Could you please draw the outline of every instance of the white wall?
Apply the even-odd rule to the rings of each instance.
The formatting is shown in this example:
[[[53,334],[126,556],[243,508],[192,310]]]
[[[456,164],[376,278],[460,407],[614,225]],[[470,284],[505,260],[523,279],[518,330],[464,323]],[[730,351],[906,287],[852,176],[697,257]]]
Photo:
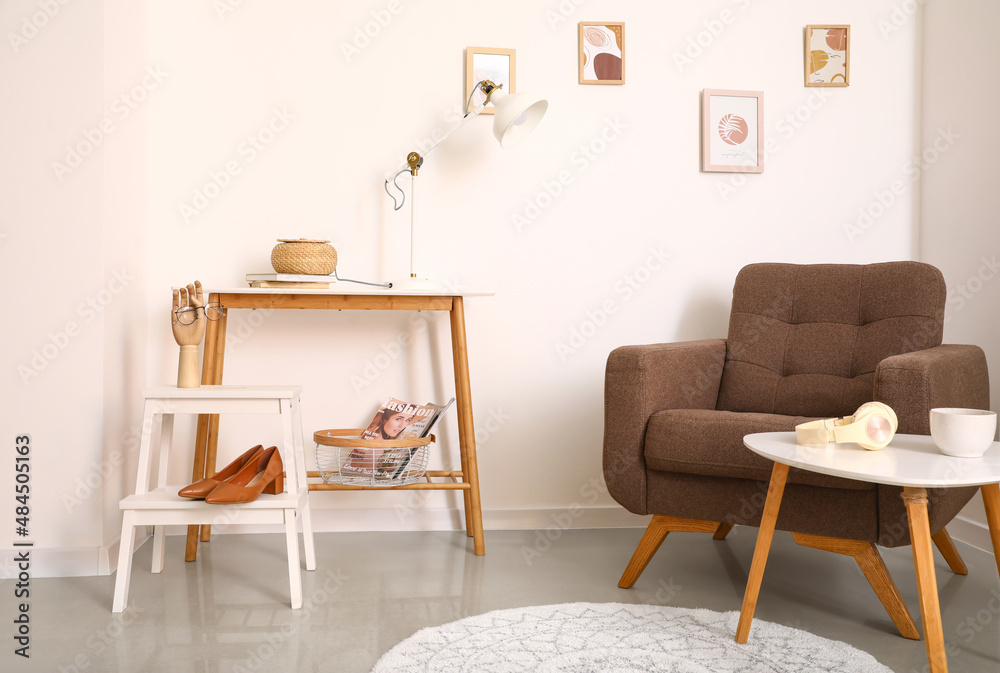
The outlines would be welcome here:
[[[0,22],[7,40],[0,52],[0,77],[6,85],[0,108],[0,157],[3,210],[0,214],[0,258],[10,274],[3,295],[9,318],[4,322],[3,407],[2,419],[4,442],[12,448],[16,435],[29,434],[32,440],[28,539],[35,544],[33,576],[108,573],[110,552],[119,535],[121,518],[116,503],[134,484],[135,424],[141,413],[138,393],[145,384],[145,198],[145,125],[142,105],[128,99],[142,74],[146,40],[142,4],[120,1],[83,4],[12,2],[0,5]],[[12,492],[15,478],[13,459],[0,467],[0,482]],[[7,576],[10,552],[5,552],[0,576]]]
[[[930,3],[926,6],[923,37],[922,153],[926,169],[922,171],[921,232],[921,259],[941,267],[949,287],[945,334],[948,342],[977,344],[985,350],[992,371],[991,406],[996,411],[1000,397],[1000,285],[996,281],[1000,268],[1000,236],[994,199],[994,184],[1000,139],[982,130],[984,119],[1000,105],[1000,99],[993,87],[985,86],[980,74],[1000,67],[1000,54],[991,48],[990,25],[1000,19],[1000,6],[988,0],[955,0],[945,3]],[[962,513],[967,522],[961,535],[990,550],[982,499],[978,496]],[[963,521],[949,527],[957,535]]]
[[[129,431],[138,422],[137,387],[174,381],[177,351],[168,329],[169,287],[199,279],[209,287],[239,286],[245,273],[267,271],[269,252],[277,237],[331,238],[340,253],[340,275],[374,281],[407,273],[408,216],[393,212],[381,180],[424,140],[450,127],[463,100],[464,50],[470,45],[516,48],[518,89],[547,95],[551,110],[535,134],[515,149],[499,150],[488,131],[489,119],[476,119],[428,159],[420,178],[422,257],[429,272],[465,287],[493,289],[495,297],[468,300],[466,310],[486,528],[551,526],[575,504],[586,506],[573,526],[617,524],[633,520],[590,482],[600,479],[603,371],[608,351],[622,344],[724,336],[733,277],[744,264],[757,261],[867,262],[914,257],[914,191],[909,182],[888,207],[880,205],[915,148],[917,26],[907,20],[886,40],[878,25],[892,16],[892,2],[757,2],[511,2],[487,19],[478,2],[312,2],[241,4],[221,14],[222,3],[105,3],[105,9],[70,4],[20,53],[0,51],[0,66],[22,94],[3,100],[3,180],[5,193],[0,254],[14,274],[33,274],[33,293],[10,293],[15,309],[36,318],[11,335],[4,364],[4,437],[27,430],[45,451],[38,454],[38,544],[48,549],[107,548],[116,535],[116,501],[135,471]],[[306,431],[364,422],[384,396],[445,400],[453,391],[445,316],[290,312],[252,315],[232,312],[226,381],[302,383]],[[765,91],[765,132],[774,149],[761,176],[700,173],[700,95],[704,87]],[[315,493],[310,497],[321,530],[456,527],[461,503],[440,492],[421,499],[398,493]],[[802,28],[809,23],[850,23],[853,50],[851,87],[834,90],[802,87]],[[138,267],[127,290],[39,376],[23,384],[15,370],[127,261]],[[577,21],[626,21],[626,85],[619,87],[576,84]],[[53,181],[50,162],[109,110],[120,93],[142,84],[154,72],[141,105],[66,184]],[[58,498],[118,447],[127,460],[77,518],[68,517]],[[255,443],[277,442],[277,427],[223,418],[221,461]],[[56,271],[39,278],[34,254],[54,238],[66,241]],[[0,25],[12,30],[37,7],[26,0],[2,5]],[[457,464],[457,434],[452,416],[436,464]],[[367,377],[403,333],[414,341],[376,375]],[[243,143],[273,123],[273,139],[252,156]],[[225,185],[204,205],[193,196],[214,180]],[[172,470],[176,482],[187,478],[188,449]],[[558,197],[545,199],[560,174],[566,183]],[[218,177],[231,161],[240,171],[229,179]],[[181,440],[194,438],[190,422],[177,430]],[[185,218],[181,205],[206,207]],[[0,485],[14,479],[3,464]]]
[[[470,358],[487,526],[551,525],[547,511],[563,511],[574,502],[620,511],[607,496],[592,503],[580,490],[600,475],[603,369],[610,349],[625,344],[724,335],[732,280],[741,265],[759,260],[863,262],[910,257],[912,208],[904,196],[853,241],[844,229],[890,185],[911,153],[914,131],[914,28],[906,25],[893,40],[882,40],[875,23],[889,13],[890,3],[850,2],[831,12],[818,3],[586,3],[554,26],[546,15],[560,6],[513,1],[485,21],[481,6],[469,2],[393,3],[378,1],[355,3],[305,2],[289,7],[246,3],[221,18],[201,4],[157,3],[150,11],[150,59],[170,73],[167,84],[150,103],[149,304],[164,307],[167,286],[197,278],[214,287],[239,285],[245,273],[265,271],[275,238],[330,237],[338,249],[342,276],[374,280],[406,275],[408,216],[391,210],[381,179],[436,129],[446,129],[462,100],[464,49],[470,45],[516,48],[518,88],[549,96],[550,112],[534,136],[510,151],[499,151],[481,118],[429,157],[420,178],[422,258],[433,273],[467,287],[493,289],[496,297],[468,301]],[[451,391],[444,317],[373,382],[357,391],[352,384],[410,323],[407,315],[272,314],[226,356],[228,382],[302,382],[307,430],[364,422],[385,395],[443,400]],[[699,172],[699,94],[705,87],[765,90],[765,129],[777,147],[763,174],[744,178]],[[855,66],[851,87],[835,91],[802,86],[802,27],[809,22],[852,23]],[[601,18],[626,21],[626,86],[579,86],[576,79],[577,21]],[[398,527],[399,494],[313,494],[314,509],[339,512],[326,520],[331,527]],[[157,308],[150,320],[149,368],[154,381],[170,380],[177,353]],[[180,211],[231,160],[241,171],[195,216]],[[277,108],[294,117],[256,157],[241,153],[240,145],[267,125]],[[247,430],[223,419],[227,455],[268,439],[267,428]],[[519,229],[515,222],[563,171],[572,180],[541,214]],[[690,42],[708,43],[681,69],[674,61]],[[431,513],[405,519],[404,527],[451,521]],[[590,333],[589,321],[602,324],[570,354],[576,331]],[[360,53],[343,51],[365,29],[378,35],[354,43]],[[447,498],[436,493],[420,505],[441,509]],[[644,281],[628,295],[619,291],[632,275]],[[603,520],[601,510],[582,516],[579,526]],[[605,320],[597,315],[607,301],[615,312]],[[671,256],[661,264],[651,249]]]
[[[106,284],[102,230],[103,168],[100,156],[87,156],[71,174],[55,175],[51,163],[65,160],[65,145],[84,140],[82,133],[102,117],[105,94],[102,74],[103,32],[101,8],[79,7],[71,19],[66,8],[15,46],[8,38],[0,51],[0,77],[7,90],[1,100],[0,182],[3,186],[0,258],[8,274],[4,295],[3,434],[6,458],[0,468],[0,482],[8,494],[14,491],[13,443],[15,435],[31,435],[29,541],[48,551],[55,572],[94,574],[98,571],[102,513],[101,490],[72,507],[64,504],[62,496],[73,491],[75,477],[85,475],[101,460],[104,316],[87,305]],[[39,9],[34,3],[14,2],[0,4],[0,25],[7,31],[21,32],[22,20]],[[5,546],[13,536],[14,501],[7,497]]]

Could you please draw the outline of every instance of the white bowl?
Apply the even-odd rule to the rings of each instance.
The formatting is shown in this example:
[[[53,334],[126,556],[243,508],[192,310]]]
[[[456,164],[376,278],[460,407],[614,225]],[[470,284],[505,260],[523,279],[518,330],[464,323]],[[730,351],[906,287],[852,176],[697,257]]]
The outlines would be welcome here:
[[[943,454],[959,457],[980,457],[993,444],[997,423],[997,414],[991,411],[975,409],[951,408],[935,408],[930,411],[930,433],[936,445]]]

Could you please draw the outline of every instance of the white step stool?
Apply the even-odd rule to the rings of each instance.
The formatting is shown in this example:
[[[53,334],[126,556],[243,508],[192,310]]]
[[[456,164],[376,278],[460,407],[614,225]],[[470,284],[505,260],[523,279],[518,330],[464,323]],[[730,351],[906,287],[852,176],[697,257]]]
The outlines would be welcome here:
[[[143,392],[144,412],[135,493],[119,501],[124,512],[112,612],[122,612],[127,604],[136,526],[154,526],[152,573],[162,572],[164,560],[164,526],[227,523],[250,524],[285,524],[292,609],[300,609],[303,602],[296,520],[301,520],[307,570],[315,570],[316,562],[308,498],[299,397],[302,386],[256,386],[208,385],[197,388],[158,387]],[[243,413],[248,414],[279,414],[282,426],[283,442],[278,447],[285,472],[283,493],[276,495],[263,494],[250,504],[210,505],[201,500],[183,498],[176,494],[186,484],[166,485],[168,459],[172,442],[174,414],[197,414]],[[154,452],[151,445],[156,429],[160,430],[160,448]],[[157,460],[156,485],[150,488],[154,454]]]

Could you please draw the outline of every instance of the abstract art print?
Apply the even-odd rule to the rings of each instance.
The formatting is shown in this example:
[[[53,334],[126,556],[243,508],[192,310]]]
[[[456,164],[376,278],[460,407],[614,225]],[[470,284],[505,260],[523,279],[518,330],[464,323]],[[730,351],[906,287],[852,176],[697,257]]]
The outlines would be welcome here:
[[[498,85],[503,85],[502,90],[508,94],[515,93],[516,54],[514,49],[508,49],[477,47],[466,47],[466,75],[465,98],[463,103],[469,100],[470,94],[477,83],[483,80],[489,80]],[[478,88],[473,95],[469,109],[482,105],[485,99],[485,94]],[[491,102],[480,114],[492,114],[496,113]]]
[[[763,173],[763,92],[707,89],[703,91],[702,110],[702,170],[708,172],[734,172]]]
[[[579,22],[579,84],[602,84],[623,85],[625,81],[624,54],[624,22]]]
[[[850,67],[850,25],[808,25],[805,29],[805,87],[845,87],[849,85]]]

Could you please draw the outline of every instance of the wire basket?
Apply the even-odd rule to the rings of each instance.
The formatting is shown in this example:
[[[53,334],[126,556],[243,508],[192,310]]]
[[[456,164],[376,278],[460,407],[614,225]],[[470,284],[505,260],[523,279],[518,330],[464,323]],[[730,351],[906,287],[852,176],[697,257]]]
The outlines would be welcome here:
[[[329,429],[314,432],[315,454],[317,469],[324,482],[360,486],[383,487],[387,488],[414,483],[422,478],[426,471],[429,444],[435,441],[434,435],[390,440],[369,440],[361,438],[362,429]]]

